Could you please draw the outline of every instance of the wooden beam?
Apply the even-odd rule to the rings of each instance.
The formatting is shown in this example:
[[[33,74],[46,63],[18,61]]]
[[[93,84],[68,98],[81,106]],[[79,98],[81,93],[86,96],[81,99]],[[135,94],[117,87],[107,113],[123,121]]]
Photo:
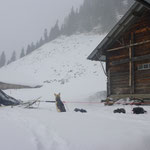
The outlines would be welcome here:
[[[148,101],[150,101],[149,98],[150,100],[150,94],[146,93],[148,94],[118,94],[110,95],[110,98],[116,99],[127,98],[131,97],[136,98],[143,98],[141,99],[145,98],[148,98]]]
[[[129,85],[131,88],[132,84],[132,61],[129,61]],[[129,60],[133,59],[132,58],[132,49],[133,48],[129,47]],[[130,43],[131,45],[131,40]]]
[[[134,57],[132,59],[126,58],[128,59],[123,59],[118,61],[114,61],[110,62],[110,65],[114,66],[117,65],[128,63],[131,61],[133,62],[138,61],[149,59],[150,59],[150,54],[142,56]]]
[[[150,28],[148,27],[144,27],[146,28],[136,30],[135,33],[135,34],[139,33],[143,33],[149,31],[150,31]]]
[[[148,41],[144,41],[137,43],[135,43],[128,45],[120,47],[110,49],[106,50],[109,52],[123,49],[131,47],[145,44],[150,43],[150,40],[146,40]]]
[[[144,0],[135,0],[140,3],[145,7],[150,10],[150,4]]]
[[[135,93],[135,72],[134,69],[135,71],[134,66],[134,61],[131,61],[130,60],[131,66],[131,84],[130,93],[133,94]],[[131,44],[135,42],[135,34],[133,33],[131,33]],[[134,47],[131,47],[131,60],[132,60],[132,59],[134,56]]]

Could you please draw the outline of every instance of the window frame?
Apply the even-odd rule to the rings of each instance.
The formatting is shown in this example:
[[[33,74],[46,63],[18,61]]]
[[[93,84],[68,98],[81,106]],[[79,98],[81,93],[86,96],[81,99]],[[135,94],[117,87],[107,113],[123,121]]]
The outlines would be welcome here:
[[[150,68],[150,63],[143,63],[145,64],[140,64],[137,66],[137,70],[149,70]]]

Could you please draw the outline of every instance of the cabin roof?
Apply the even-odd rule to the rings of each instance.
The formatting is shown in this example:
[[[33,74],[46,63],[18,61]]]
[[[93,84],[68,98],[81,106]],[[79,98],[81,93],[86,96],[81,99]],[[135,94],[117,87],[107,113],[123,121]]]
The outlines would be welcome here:
[[[98,61],[106,61],[106,50],[109,49],[112,44],[128,29],[142,14],[145,9],[150,9],[150,0],[136,0],[136,1],[126,13],[120,20],[112,29],[101,42],[88,57],[87,59]]]

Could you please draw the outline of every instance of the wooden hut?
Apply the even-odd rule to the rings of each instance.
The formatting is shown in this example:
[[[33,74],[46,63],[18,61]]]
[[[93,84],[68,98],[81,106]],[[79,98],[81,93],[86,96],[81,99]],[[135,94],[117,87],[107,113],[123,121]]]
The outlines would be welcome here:
[[[96,48],[89,56],[88,59],[98,61],[106,62],[107,86],[107,93],[108,97],[115,98],[135,97],[138,98],[150,98],[150,0],[136,0],[134,4],[131,7],[121,19],[108,34]]]

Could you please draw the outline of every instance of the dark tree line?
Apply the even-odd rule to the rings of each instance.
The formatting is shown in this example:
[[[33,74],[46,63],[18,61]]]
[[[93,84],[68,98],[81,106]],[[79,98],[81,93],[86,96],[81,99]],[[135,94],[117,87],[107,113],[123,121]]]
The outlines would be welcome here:
[[[130,7],[134,0],[84,0],[83,4],[79,7],[81,8],[75,10],[72,6],[72,8],[68,16],[64,19],[64,23],[59,28],[59,24],[58,19],[55,24],[49,31],[49,33],[47,29],[45,29],[42,37],[35,43],[28,44],[26,49],[22,48],[20,55],[20,59],[21,58],[29,54],[46,43],[47,43],[57,38],[58,36],[63,35],[69,36],[77,32],[83,33],[92,31],[95,27],[100,27],[100,32],[108,32],[114,25],[117,21],[117,15],[120,14],[124,14],[129,7]],[[3,65],[8,64],[16,60],[16,53],[15,50],[12,54],[11,58],[6,63],[6,57],[4,52],[3,51],[0,57],[0,67],[5,66]]]
[[[117,15],[120,14],[120,15],[125,13],[129,8],[133,2],[133,0],[84,0],[83,6],[82,4],[79,9],[80,10],[74,10],[74,8],[72,8],[70,13],[66,19],[65,20],[63,25],[62,26],[60,33],[66,35],[70,35],[76,32],[88,32],[92,30],[96,27],[99,26],[101,27],[101,31],[106,32],[108,32],[117,21]]]

